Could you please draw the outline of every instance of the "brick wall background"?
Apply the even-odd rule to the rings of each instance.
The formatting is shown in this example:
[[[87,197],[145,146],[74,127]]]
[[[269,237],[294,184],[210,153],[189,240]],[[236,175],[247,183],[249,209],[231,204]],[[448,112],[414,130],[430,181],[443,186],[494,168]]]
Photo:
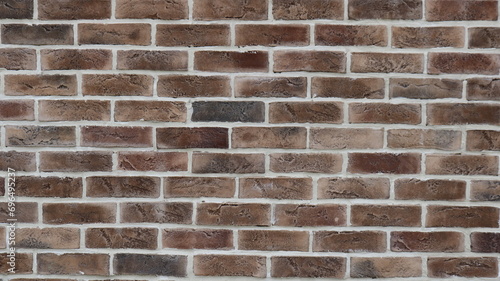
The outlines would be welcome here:
[[[0,239],[0,268],[5,280],[226,280],[224,276],[240,276],[238,280],[258,278],[278,279],[283,277],[358,279],[383,278],[421,280],[449,277],[453,280],[493,280],[499,277],[500,230],[499,225],[500,77],[500,30],[498,0],[0,0],[1,47],[0,52],[0,169],[3,183],[9,167],[16,169],[17,273],[8,275],[6,240]],[[5,195],[0,204],[1,222],[8,220]],[[1,225],[0,236],[8,235],[5,223]],[[0,195],[8,193],[1,184]]]

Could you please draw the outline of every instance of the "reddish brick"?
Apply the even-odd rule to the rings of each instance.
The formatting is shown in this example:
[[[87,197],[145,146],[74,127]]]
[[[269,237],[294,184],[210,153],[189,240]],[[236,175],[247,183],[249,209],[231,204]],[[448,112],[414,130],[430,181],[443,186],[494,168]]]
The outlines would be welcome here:
[[[466,181],[450,180],[429,180],[407,179],[397,179],[394,186],[395,192],[395,199],[408,200],[441,200],[464,201],[466,190]]]
[[[269,105],[269,122],[272,123],[333,123],[335,124],[342,123],[343,119],[343,104],[339,102],[274,102]]]
[[[304,20],[323,19],[342,20],[344,17],[344,1],[340,0],[273,0],[273,17],[277,20]]]
[[[344,205],[327,204],[309,205],[285,204],[279,204],[275,206],[274,214],[275,220],[274,225],[283,226],[292,226],[296,227],[311,226],[346,226],[346,206]]]
[[[232,255],[194,255],[194,274],[198,276],[240,276],[259,277],[263,278],[266,277],[266,257],[262,256]]]
[[[112,54],[111,50],[81,49],[55,49],[53,50],[41,50],[41,58],[42,70],[108,70],[112,68]]]
[[[30,121],[34,120],[34,102],[29,100],[5,100],[0,102],[0,120],[5,121]]]
[[[500,233],[482,232],[473,232],[471,235],[471,252],[496,253],[500,253]]]
[[[342,169],[342,156],[339,154],[313,153],[274,153],[270,155],[270,171],[278,173],[293,173],[297,172],[316,173],[340,173]]]
[[[76,224],[99,223],[116,223],[116,204],[112,203],[45,203],[43,206],[43,222],[47,224]]]
[[[132,100],[126,101],[119,100],[115,102],[114,120],[119,122],[138,121],[167,122],[185,122],[187,118],[187,109],[184,102],[164,101],[159,101],[155,100],[147,101]]]
[[[68,152],[54,151],[56,152],[42,151],[44,152],[40,152],[40,170],[44,172],[79,172],[102,171],[112,171],[112,157],[111,152],[80,151]]]
[[[15,218],[17,219],[16,223],[34,223],[38,222],[38,204],[34,202],[16,202]],[[7,219],[13,218],[7,215],[9,214],[8,207],[8,203],[3,201],[0,205],[0,222],[7,223]]]
[[[349,19],[359,20],[364,19],[375,19],[398,20],[416,20],[422,18],[422,0],[354,0],[350,0],[348,8],[349,15]]]
[[[442,278],[446,278],[455,276],[462,277],[467,277],[471,278],[476,277],[487,277],[491,278],[498,277],[498,262],[497,258],[493,257],[449,258],[443,258],[429,257],[427,262],[428,274],[429,277]]]
[[[262,25],[264,24],[254,25],[242,25],[236,25],[236,45],[241,46],[306,46],[310,44],[309,33],[309,25],[292,25],[272,24]]]
[[[495,75],[499,74],[500,66],[500,55],[496,54],[465,53],[429,53],[428,66],[428,70],[429,74],[441,74],[445,73],[456,74],[474,74]]]
[[[354,226],[390,226],[413,227],[417,227],[421,226],[421,207],[418,205],[353,205],[351,208],[351,224]]]
[[[76,75],[5,75],[5,95],[20,96],[26,95],[39,96],[73,96],[77,94],[77,82]]]
[[[231,94],[231,90],[229,77],[221,76],[206,76],[184,75],[163,75],[159,76],[158,85],[158,96],[165,97],[229,97]]]
[[[75,146],[76,142],[75,127],[66,127],[44,126],[5,126],[6,134],[5,134],[7,146],[40,146],[44,147],[53,146]]]
[[[192,249],[233,249],[233,232],[230,230],[212,229],[164,229],[162,234],[163,248]]]
[[[181,152],[120,152],[118,156],[118,167],[120,170],[141,171],[154,171],[158,172],[173,171],[187,171],[188,161],[187,153]]]
[[[400,231],[398,232],[391,232],[391,251],[398,252],[464,252],[464,234],[457,232],[404,232]]]
[[[154,228],[90,228],[85,231],[85,244],[87,248],[101,248],[124,249],[151,249],[153,250],[157,248],[157,242],[158,230]]]
[[[39,249],[76,249],[80,248],[80,230],[76,228],[21,228],[16,230],[16,238],[15,236],[16,247],[22,248]]]
[[[477,103],[471,104],[456,104],[445,103],[441,104],[429,104],[427,107],[427,125],[444,125],[467,124],[479,124],[500,125],[500,106],[495,104],[481,104]]]
[[[152,203],[144,202],[138,203],[120,203],[121,215],[120,223],[161,223],[184,224],[192,224],[192,217],[193,207],[192,203],[176,202],[157,202]]]
[[[85,126],[81,128],[81,146],[100,147],[152,147],[152,127],[127,127],[93,126]]]
[[[491,181],[479,180],[475,180],[471,182],[471,201],[500,201],[500,181]]]
[[[395,98],[402,97],[400,98],[421,99],[457,98],[462,98],[462,80],[442,79],[431,79],[409,78],[397,78],[395,79],[390,79],[390,97]]]
[[[3,0],[2,4],[0,7],[0,19],[33,19],[33,0]]]
[[[230,45],[230,29],[229,25],[213,24],[208,25],[196,24],[163,24],[157,25],[156,42],[157,46],[188,46],[192,47],[215,46],[226,46]]]
[[[263,20],[267,19],[267,14],[268,0],[194,0],[193,18],[196,20],[227,20],[231,19],[244,20]]]
[[[307,131],[305,128],[295,127],[238,127],[232,129],[232,148],[281,148],[285,149],[300,148],[306,148]]]
[[[242,198],[260,198],[283,199],[312,199],[312,180],[309,178],[240,178],[239,197]]]
[[[86,197],[123,197],[146,198],[157,198],[160,193],[160,178],[152,177],[117,177],[107,176],[103,177],[86,177]]]
[[[368,73],[423,73],[424,67],[424,59],[423,54],[411,53],[353,53],[352,55],[351,72]]]
[[[114,273],[120,275],[140,275],[167,276],[184,277],[188,274],[186,273],[187,263],[187,257],[178,255],[163,255],[141,254],[123,253],[121,254],[115,254],[114,259]]]
[[[236,174],[259,173],[265,173],[265,159],[264,154],[252,154],[230,153],[207,153],[195,152],[192,159],[193,165],[192,169],[194,173],[227,173]]]
[[[16,179],[16,195],[30,197],[53,197],[76,198],[81,198],[83,187],[81,178],[57,177],[45,177],[23,176],[18,176]]]
[[[81,253],[63,254],[41,253],[37,255],[37,272],[40,274],[49,274],[72,275],[78,274],[89,275],[109,275],[109,255],[105,254],[85,254]]]
[[[298,97],[306,98],[307,88],[307,79],[304,77],[237,77],[235,80],[235,95],[238,97],[273,97],[277,98]]]
[[[125,45],[151,45],[151,25],[147,24],[135,24],[78,24],[78,41],[79,45],[90,44]]]
[[[156,133],[157,141],[157,147],[162,148],[228,148],[228,128],[216,128],[212,127],[198,128],[183,128],[169,127],[167,128],[158,128]]]
[[[330,72],[345,73],[346,69],[346,60],[345,53],[341,52],[323,51],[296,51],[288,50],[286,51],[276,51],[274,54],[274,72],[295,72],[299,71],[314,72]]]
[[[0,50],[0,67],[9,70],[36,70],[36,59],[37,57],[35,49],[13,48],[5,48]]]
[[[271,274],[272,277],[280,277],[287,278],[285,277],[324,278],[344,278],[346,267],[346,258],[340,257],[311,257],[307,256],[293,257],[280,256],[271,258],[272,269]]]
[[[230,198],[234,196],[235,192],[235,179],[231,178],[213,177],[168,177],[164,179],[164,190],[165,198],[188,197],[211,197]]]
[[[238,241],[239,249],[244,250],[276,251],[300,251],[304,252],[308,251],[309,235],[307,231],[295,231],[273,230],[239,230],[238,233],[239,239]]]
[[[117,68],[121,70],[143,70],[166,71],[185,71],[188,67],[188,56],[187,51],[158,51],[136,50],[119,50],[117,54]]]
[[[1,38],[3,44],[33,45],[71,45],[74,43],[73,34],[73,27],[70,25],[58,25],[50,24],[39,25],[17,24],[4,24],[2,27],[2,34]]]
[[[498,228],[499,224],[499,209],[494,207],[479,207],[473,206],[469,207],[455,206],[428,206],[427,208],[426,227],[460,227],[464,228],[481,227],[485,227]]]
[[[26,274],[33,273],[33,254],[29,253],[16,253],[15,258],[15,272],[13,273],[20,274]],[[0,273],[7,277],[8,274],[12,274],[12,272],[9,273],[9,268],[11,268],[8,262],[10,262],[10,257],[7,257],[8,253],[0,253]]]
[[[373,25],[325,25],[319,24],[315,26],[315,45],[332,46],[387,46],[387,27],[380,25],[377,26]]]
[[[467,100],[487,100],[500,101],[500,79],[474,78],[467,80]]]
[[[360,98],[376,99],[380,99],[384,97],[385,93],[384,91],[385,85],[384,79],[378,78],[356,78],[334,77],[312,77],[312,93],[313,97],[326,97],[349,98],[362,99]]]
[[[109,96],[152,96],[153,88],[153,77],[145,75],[140,75],[118,74],[119,75],[108,74],[102,75],[86,74],[83,77],[83,81],[82,90],[84,95]]]
[[[351,123],[371,123],[394,124],[410,124],[415,125],[421,123],[421,105],[417,104],[400,104],[378,103],[353,103],[349,105],[349,119]]]
[[[426,162],[426,173],[433,175],[498,175],[498,156],[488,155],[439,155],[427,155]]]
[[[362,128],[358,129],[344,128],[311,128],[310,133],[310,140],[309,147],[315,149],[374,149],[383,147],[383,143],[384,133],[382,129],[366,129]]]
[[[417,153],[401,153],[397,154],[389,153],[349,153],[348,172],[353,173],[379,173],[402,174],[415,174],[420,173],[420,162],[421,156]]]
[[[89,121],[110,121],[110,116],[111,106],[109,101],[87,100],[43,100],[39,102],[39,121],[82,121],[84,120]]]
[[[333,199],[337,198],[354,199],[360,198],[361,199],[389,199],[389,194],[390,184],[389,179],[381,178],[320,178],[318,181],[318,199]]]
[[[457,27],[392,27],[392,46],[398,48],[430,48],[453,47],[459,48],[464,46],[465,38],[465,29],[462,27],[455,26]]]
[[[387,134],[388,147],[393,148],[407,148],[411,149],[416,148],[430,149],[447,150],[458,150],[461,146],[461,131],[442,130],[400,129],[392,129],[388,130],[388,136]]]
[[[36,158],[35,153],[31,152],[4,151],[0,151],[0,170],[7,171],[10,167],[16,171],[27,171],[29,172],[36,171]]]
[[[351,257],[351,277],[356,278],[395,278],[422,277],[422,261],[420,257]]]
[[[271,207],[269,204],[239,203],[198,203],[197,210],[197,215],[196,222],[200,225],[226,225],[249,226],[269,226],[271,218]]]
[[[500,28],[496,27],[477,27],[473,28],[469,28],[469,48],[500,48]]]
[[[244,52],[226,51],[196,51],[194,59],[194,66],[195,70],[203,71],[226,72],[268,72],[268,53],[264,51],[248,51]]]
[[[480,151],[485,150],[500,151],[500,131],[484,130],[468,130],[467,133],[467,150],[472,151]]]
[[[111,16],[111,1],[109,0],[39,0],[38,5],[38,18],[44,20],[67,20],[90,19],[109,19]]]
[[[426,5],[426,20],[431,21],[460,21],[483,20],[498,20],[497,0],[484,0],[480,1],[470,0],[427,0]]]
[[[171,20],[188,19],[188,0],[169,0],[168,2],[163,0],[117,0],[116,5],[116,17],[120,19],[124,18],[141,19],[150,19]]]
[[[314,232],[313,251],[318,252],[344,252],[348,253],[371,252],[375,252],[379,253],[386,252],[387,245],[386,244],[386,236],[385,232],[379,231],[347,231],[343,232],[333,231],[318,231]]]

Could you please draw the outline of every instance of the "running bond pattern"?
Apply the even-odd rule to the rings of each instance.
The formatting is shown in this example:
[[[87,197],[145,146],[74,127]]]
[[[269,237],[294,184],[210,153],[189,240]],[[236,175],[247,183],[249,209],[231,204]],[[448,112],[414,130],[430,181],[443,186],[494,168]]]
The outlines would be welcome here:
[[[0,168],[17,170],[17,271],[3,280],[200,280],[304,278],[427,280],[436,278],[496,280],[499,276],[500,233],[499,229],[500,73],[500,41],[499,4],[497,0],[0,0]],[[0,240],[0,271],[7,272],[5,239]],[[5,200],[0,205],[0,220],[7,221]],[[8,235],[3,224],[0,236]],[[0,194],[6,193],[2,183]]]

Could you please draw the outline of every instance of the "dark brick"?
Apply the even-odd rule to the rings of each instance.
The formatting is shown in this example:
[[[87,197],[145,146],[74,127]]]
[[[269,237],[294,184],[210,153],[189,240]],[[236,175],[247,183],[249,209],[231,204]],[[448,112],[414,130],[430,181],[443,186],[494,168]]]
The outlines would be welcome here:
[[[229,97],[231,94],[231,90],[229,77],[221,76],[207,76],[185,75],[160,75],[158,83],[158,96],[165,97]]]
[[[162,234],[163,248],[190,249],[233,249],[233,233],[231,230],[215,229],[164,229]]]
[[[264,102],[238,102],[240,101],[232,102],[206,101],[208,102],[193,102],[193,108],[192,121],[199,122],[264,122],[265,114]]]
[[[349,19],[359,20],[364,19],[376,19],[399,20],[416,20],[422,18],[422,0],[350,0],[348,9],[349,13]]]
[[[341,52],[325,51],[280,51],[282,50],[274,52],[274,72],[295,72],[299,71],[314,72],[330,72],[345,73],[346,67],[346,62],[345,53]]]
[[[342,20],[344,17],[344,0],[272,0],[273,4],[273,17],[277,20],[308,20],[319,19]]]
[[[182,149],[187,148],[228,148],[228,128],[215,128],[211,127],[201,128],[189,128],[169,127],[167,128],[157,128],[157,148],[180,148]]]
[[[252,154],[230,153],[207,153],[195,152],[193,155],[193,173],[232,173],[236,174],[255,173],[265,173],[265,161],[264,154]]]
[[[397,154],[389,153],[349,153],[348,171],[352,173],[379,173],[402,174],[416,174],[420,172],[420,161],[421,157],[420,154],[414,153],[401,153]]]
[[[194,70],[206,71],[238,73],[245,72],[268,72],[268,53],[264,51],[249,51],[245,52],[225,51],[196,51],[194,59]]]
[[[50,24],[38,25],[16,24],[4,24],[2,27],[2,44],[9,44],[32,45],[71,45],[74,43],[73,36],[73,27],[70,25],[58,25]]]
[[[58,177],[44,177],[22,176],[18,176],[16,179],[16,193],[18,196],[35,197],[61,197],[78,198],[82,196],[82,178]]]
[[[153,275],[183,277],[187,275],[186,271],[187,265],[187,257],[178,255],[157,255],[135,254],[116,254],[113,261],[115,274],[126,275]]]
[[[33,19],[33,0],[3,0],[0,6],[0,19]]]

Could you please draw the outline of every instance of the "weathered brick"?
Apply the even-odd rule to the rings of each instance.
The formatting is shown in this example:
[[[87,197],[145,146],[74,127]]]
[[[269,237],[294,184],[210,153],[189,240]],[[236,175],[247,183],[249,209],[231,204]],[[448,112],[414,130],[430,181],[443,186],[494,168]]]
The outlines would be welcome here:
[[[247,25],[241,24],[236,26],[236,37],[235,41],[237,46],[306,46],[310,44],[309,33],[309,25],[292,25],[272,24],[260,25],[249,24]]]
[[[145,101],[133,100],[125,101],[119,100],[115,102],[114,120],[119,122],[138,121],[167,122],[185,122],[187,118],[187,109],[185,103],[181,102],[167,101]]]
[[[116,5],[116,17],[121,19],[125,18],[140,19],[148,19],[171,20],[188,19],[188,0],[172,0],[168,1],[160,0],[117,0]]]
[[[232,148],[282,148],[284,149],[289,148],[306,148],[307,132],[305,128],[295,127],[237,127],[232,129]]]
[[[390,97],[395,98],[402,97],[400,98],[421,99],[457,98],[462,98],[462,81],[449,79],[439,79],[401,78],[397,78],[395,79],[390,79]]]
[[[312,180],[309,178],[240,178],[239,197],[242,198],[260,198],[283,199],[312,199]]]
[[[440,278],[446,278],[455,276],[462,277],[467,277],[471,278],[476,277],[498,277],[498,260],[493,257],[473,257],[447,258],[429,257],[427,262],[428,274],[429,277]]]
[[[269,204],[239,203],[199,203],[197,207],[197,219],[196,217],[197,224],[204,225],[227,225],[250,226],[269,226],[271,217],[271,207]]]
[[[344,17],[344,1],[340,0],[273,0],[273,17],[277,20],[306,20],[321,19],[342,20]]]
[[[464,252],[464,235],[459,232],[408,232],[398,231],[396,232],[391,232],[391,237],[390,241],[391,245],[391,251],[398,252]]]
[[[193,47],[214,46],[226,46],[230,45],[230,29],[229,25],[215,24],[206,25],[198,24],[163,24],[157,25],[156,42],[157,46],[189,46]]]
[[[33,253],[16,253],[15,258],[15,274],[26,274],[33,273]],[[10,261],[10,257],[7,257],[8,253],[0,253],[0,273],[4,275],[13,274],[8,271],[10,267],[9,263]]]
[[[226,51],[196,51],[194,59],[194,66],[195,70],[203,71],[224,72],[268,72],[268,53],[264,51],[248,51],[244,52]]]
[[[33,19],[33,0],[3,0],[2,3],[3,3],[0,7],[0,19]]]
[[[454,104],[445,103],[441,104],[429,104],[427,107],[427,125],[450,125],[473,124],[479,124],[500,125],[500,106],[495,104],[482,104],[478,103],[470,104],[460,103],[462,104]]]
[[[16,230],[16,238],[15,236],[16,247],[20,248],[41,249],[76,249],[80,248],[80,230],[76,228],[20,228]]]
[[[269,104],[269,123],[331,123],[335,124],[342,123],[343,119],[343,104],[339,102],[274,102]]]
[[[169,128],[158,128],[156,135],[157,139],[156,143],[158,148],[228,148],[228,129],[215,127],[195,128],[167,127]]]
[[[500,201],[500,181],[473,180],[471,183],[471,201]]]
[[[421,226],[421,207],[418,205],[353,205],[351,208],[351,224],[354,226],[390,226],[413,227],[417,227]]]
[[[461,131],[443,130],[415,129],[392,129],[388,130],[388,136],[387,134],[388,147],[393,148],[411,148],[409,149],[418,148],[428,149],[449,150],[458,150],[461,146]]]
[[[465,38],[465,29],[462,27],[454,26],[452,27],[392,27],[392,46],[396,48],[433,48],[452,47],[459,48],[464,46]]]
[[[375,252],[380,253],[385,252],[387,247],[386,242],[386,236],[385,232],[379,231],[346,231],[342,232],[334,231],[318,231],[313,233],[313,251],[318,252],[344,252],[348,253],[371,252]]]
[[[114,271],[115,274],[124,275],[147,275],[185,277],[187,274],[186,270],[187,268],[187,257],[179,255],[153,255],[143,254],[121,253],[115,255],[113,263]]]
[[[26,95],[39,96],[73,96],[77,94],[77,82],[76,75],[5,75],[5,95],[20,96]]]
[[[325,46],[387,46],[387,27],[380,25],[375,26],[373,25],[325,25],[319,24],[315,26],[315,44]]]
[[[131,50],[119,50],[117,54],[117,68],[121,70],[143,70],[166,71],[185,71],[188,67],[188,55],[186,51],[163,51]]]
[[[78,24],[78,41],[79,45],[92,44],[121,45],[151,45],[151,26],[148,24]]]
[[[162,238],[163,248],[192,249],[233,249],[233,233],[231,230],[215,229],[164,229],[163,231]]]
[[[120,170],[141,171],[155,171],[159,172],[174,171],[187,171],[188,161],[187,153],[181,152],[154,152],[120,152],[118,156],[118,167]]]
[[[111,152],[80,151],[68,152],[56,151],[52,152],[44,151],[40,153],[40,170],[44,172],[79,172],[102,171],[112,171],[112,157]]]
[[[469,48],[500,48],[500,28],[496,27],[476,27],[472,28],[469,28]]]
[[[246,20],[263,20],[267,19],[267,14],[268,0],[194,0],[193,18],[196,20],[227,20],[231,19]]]
[[[17,219],[16,223],[34,223],[38,222],[38,204],[35,202],[16,202],[15,218]],[[8,203],[3,201],[0,205],[0,222],[7,223],[7,219],[13,218],[7,215],[9,214],[8,207]]]
[[[0,120],[5,121],[30,121],[34,120],[34,102],[29,100],[4,100],[0,102]]]
[[[221,76],[207,76],[185,75],[163,75],[159,76],[158,85],[158,96],[165,97],[229,97],[231,94],[231,90],[229,77]]]
[[[9,70],[36,70],[36,61],[37,57],[35,49],[13,48],[4,48],[0,50],[0,67]]]
[[[16,179],[16,195],[30,197],[49,197],[80,198],[82,194],[83,187],[81,178],[59,177],[46,177],[24,176],[18,176]]]
[[[188,197],[211,197],[230,198],[234,196],[235,192],[235,179],[231,178],[215,177],[168,177],[164,179],[164,190],[165,198]]]
[[[465,53],[429,53],[428,64],[428,70],[429,74],[444,74],[448,73],[453,74],[474,74],[495,75],[499,74],[500,68],[500,55],[496,54]]]
[[[346,226],[346,205],[324,204],[310,205],[300,204],[302,205],[294,204],[276,204],[274,212],[274,225],[283,226],[292,226],[296,227],[311,226]]]
[[[351,103],[349,106],[349,121],[352,123],[371,123],[394,124],[408,124],[415,125],[421,123],[421,105],[417,104],[400,104],[378,103]]]
[[[155,203],[142,202],[138,203],[124,203],[120,204],[121,212],[121,216],[120,223],[162,223],[185,224],[191,224],[193,208],[192,203],[176,202],[161,202]]]
[[[351,72],[368,73],[423,73],[424,67],[424,59],[423,54],[411,53],[353,53],[352,55]]]
[[[262,256],[234,255],[194,255],[194,274],[198,276],[239,276],[258,277],[265,278],[267,273],[266,266],[266,257]]]
[[[497,0],[484,0],[480,1],[470,0],[426,0],[426,20],[431,21],[460,21],[483,20],[498,20]]]
[[[422,276],[422,261],[420,257],[352,257],[350,270],[351,272],[351,277],[356,278],[397,278],[420,277]]]
[[[344,278],[346,267],[346,258],[340,257],[317,257],[301,256],[293,257],[281,256],[279,257],[271,257],[271,263],[272,267],[271,276],[283,278],[292,277],[317,278]]]
[[[98,147],[152,147],[153,143],[152,136],[152,127],[121,127],[99,126],[83,126],[81,129],[81,146]]]
[[[344,128],[311,128],[310,133],[310,138],[309,147],[315,149],[373,149],[382,148],[383,144],[384,133],[382,129],[368,129],[362,128],[358,129]]]
[[[265,106],[263,102],[255,101],[250,102],[242,101],[198,101],[192,103],[193,111],[191,120],[197,122],[252,122],[259,123],[264,122],[265,116]]]
[[[359,20],[364,19],[374,19],[397,20],[416,20],[422,18],[422,0],[354,0],[350,0],[348,8],[349,15],[349,19]]]
[[[426,227],[460,227],[464,228],[483,227],[498,228],[499,224],[499,209],[494,207],[490,207],[472,206],[468,207],[462,206],[437,206],[433,205],[427,207]]]
[[[116,223],[116,204],[112,203],[45,203],[43,206],[43,222],[47,224],[76,224],[99,223]]]
[[[485,150],[500,151],[500,131],[484,130],[468,130],[467,133],[467,150],[472,151],[480,151]]]
[[[44,20],[67,20],[90,19],[109,19],[111,16],[111,0],[40,0],[38,3],[38,18]]]
[[[342,156],[339,154],[315,153],[272,153],[270,156],[270,171],[278,173],[293,173],[297,172],[316,173],[340,173],[342,169]]]
[[[308,251],[309,237],[308,232],[304,231],[295,231],[273,230],[238,230],[238,241],[239,249],[244,250],[276,251],[300,251],[304,252]]]
[[[252,154],[230,153],[207,153],[195,152],[193,155],[193,173],[232,173],[236,174],[249,173],[264,173],[265,163],[264,154]]]
[[[295,72],[299,71],[314,72],[330,72],[345,73],[346,69],[346,60],[345,53],[341,52],[327,51],[297,51],[287,50],[285,51],[276,51],[274,54],[274,72]]]
[[[385,84],[384,79],[378,78],[356,78],[334,77],[312,77],[312,93],[313,97],[327,97],[348,98],[363,99],[361,98],[376,99],[382,99],[384,96],[384,92]]]
[[[389,179],[383,178],[320,178],[318,181],[318,199],[333,199],[337,198],[352,199],[389,199],[389,194],[390,184]]]
[[[465,199],[466,187],[466,181],[450,180],[429,180],[407,179],[397,179],[394,186],[395,192],[395,199],[408,200],[445,200],[462,201]]]
[[[235,96],[240,97],[273,97],[278,98],[299,97],[306,98],[307,86],[307,79],[304,77],[237,77],[235,80]]]
[[[4,24],[1,29],[2,31],[1,39],[3,44],[33,45],[72,45],[74,41],[73,36],[73,27],[70,25],[63,25],[47,24],[39,25],[17,24]]]
[[[500,253],[500,233],[482,232],[473,232],[470,237],[471,239],[471,252],[496,253]]]
[[[83,49],[54,49],[52,50],[41,50],[41,58],[42,70],[109,70],[112,66],[112,54],[111,50]]]
[[[158,230],[154,228],[90,228],[85,231],[85,244],[87,248],[101,248],[124,249],[157,249],[157,242]]]
[[[435,154],[433,155],[427,155],[426,162],[426,173],[433,175],[498,175],[498,156],[488,155],[441,155]]]
[[[1,239],[0,243],[0,247],[1,249],[5,249],[6,247],[7,242],[6,239]],[[5,227],[1,227],[0,230],[0,237],[6,237],[6,229]],[[3,197],[3,192],[1,194]],[[2,179],[0,180],[5,180],[3,179]]]
[[[83,74],[83,83],[82,87],[83,95],[98,96],[152,96],[153,88],[153,77],[146,75],[138,75],[120,74],[116,75],[112,74],[97,74],[99,75],[91,74]]]
[[[160,193],[160,178],[154,177],[127,177],[107,176],[99,177],[95,176],[86,178],[86,197],[123,197],[146,198],[157,198]]]
[[[89,121],[110,121],[111,109],[110,101],[88,100],[43,100],[39,102],[39,121],[80,121],[84,120]]]
[[[32,171],[36,171],[36,157],[35,153],[31,152],[4,151],[0,151],[0,170],[7,171],[10,167],[16,171],[26,171],[30,172]]]
[[[379,173],[402,174],[416,174],[420,172],[420,162],[421,156],[417,153],[400,153],[396,154],[392,153],[349,153],[348,168],[348,172],[353,173]]]
[[[494,79],[480,78],[473,78],[467,80],[467,100],[487,100],[500,101],[500,79],[492,78]]]

